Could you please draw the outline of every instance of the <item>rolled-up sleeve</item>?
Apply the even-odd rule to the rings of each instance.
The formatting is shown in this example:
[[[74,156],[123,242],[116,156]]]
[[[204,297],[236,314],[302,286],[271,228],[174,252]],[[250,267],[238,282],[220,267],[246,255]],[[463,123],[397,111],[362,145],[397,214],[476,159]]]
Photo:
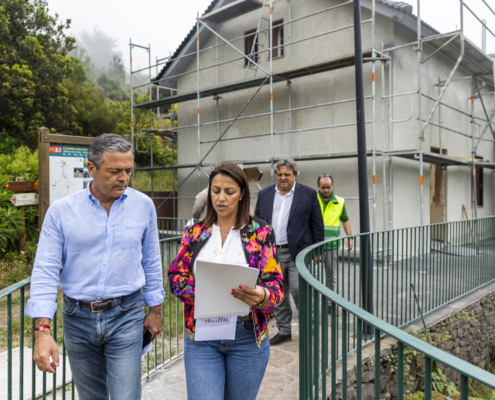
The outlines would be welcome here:
[[[31,279],[30,298],[26,306],[25,313],[32,318],[52,318],[57,308],[57,290],[62,263],[64,243],[64,238],[59,213],[55,202],[48,210],[43,223],[32,272]]]
[[[146,305],[150,307],[156,306],[162,304],[165,298],[165,293],[163,287],[163,275],[160,251],[160,248],[157,225],[157,217],[155,208],[152,202],[150,200],[150,215],[147,229],[143,243],[142,251],[143,251],[142,265],[144,270],[146,282],[143,288],[143,295]]]

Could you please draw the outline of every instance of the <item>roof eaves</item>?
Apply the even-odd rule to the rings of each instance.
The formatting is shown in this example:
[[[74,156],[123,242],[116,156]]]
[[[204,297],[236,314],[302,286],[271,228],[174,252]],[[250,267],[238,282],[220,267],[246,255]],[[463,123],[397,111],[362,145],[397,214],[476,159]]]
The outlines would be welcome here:
[[[174,58],[178,57],[181,52],[190,40],[195,35],[196,31],[196,25],[194,25],[188,33],[175,52],[171,55],[171,61],[167,62],[164,66],[160,72],[151,82],[156,82],[160,80],[172,63]],[[213,0],[209,5],[203,14],[204,15],[212,11],[215,6],[219,0]]]

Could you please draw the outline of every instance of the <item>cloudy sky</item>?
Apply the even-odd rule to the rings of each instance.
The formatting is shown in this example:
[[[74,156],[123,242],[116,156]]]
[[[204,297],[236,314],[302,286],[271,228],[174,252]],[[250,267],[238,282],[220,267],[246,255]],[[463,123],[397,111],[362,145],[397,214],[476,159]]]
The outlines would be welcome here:
[[[174,51],[194,24],[197,12],[201,15],[212,0],[143,0],[139,1],[133,0],[48,0],[50,14],[58,13],[61,19],[72,19],[71,33],[77,37],[83,30],[90,31],[96,26],[106,34],[116,39],[127,69],[129,65],[129,38],[135,43],[146,46],[150,43],[152,62],[156,56],[163,57]],[[441,32],[446,32],[454,30],[460,26],[459,14],[459,0],[422,0],[421,5],[421,12],[423,20]],[[495,0],[465,0],[466,4],[483,19],[487,20],[488,27],[495,33],[495,17],[484,3],[484,1],[495,10]],[[481,25],[465,8],[465,26],[466,34],[472,42],[481,47]],[[133,55],[134,68],[148,66],[148,56],[145,50],[136,50]],[[495,38],[487,33],[488,53],[495,53]],[[413,5],[416,14],[416,1]]]

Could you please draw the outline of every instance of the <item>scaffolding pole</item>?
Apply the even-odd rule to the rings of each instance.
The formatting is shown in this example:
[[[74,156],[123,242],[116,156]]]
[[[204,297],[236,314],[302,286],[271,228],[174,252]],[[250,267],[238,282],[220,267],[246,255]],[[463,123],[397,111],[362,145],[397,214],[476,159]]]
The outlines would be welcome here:
[[[376,61],[382,61],[382,107],[388,100],[388,148],[393,151],[393,123],[406,122],[413,118],[413,95],[418,93],[418,115],[419,133],[418,154],[420,182],[420,223],[424,225],[423,160],[423,143],[428,125],[439,126],[440,155],[443,155],[442,130],[451,131],[471,138],[473,144],[475,137],[474,130],[470,135],[442,126],[441,115],[441,106],[455,109],[441,101],[445,93],[464,57],[464,34],[463,11],[464,5],[464,0],[460,0],[461,18],[461,30],[422,38],[422,28],[420,0],[417,0],[418,7],[417,24],[417,42],[397,46],[384,50],[383,43],[380,51],[376,49],[376,9],[375,0],[372,0],[371,19],[344,26],[307,37],[294,39],[292,35],[292,27],[293,23],[337,8],[356,3],[350,1],[293,19],[292,14],[292,1],[288,0],[288,20],[279,25],[288,25],[288,43],[273,45],[273,12],[274,0],[269,0],[270,12],[269,27],[263,30],[259,27],[254,33],[227,40],[201,20],[198,13],[196,19],[196,51],[180,56],[157,59],[154,67],[182,59],[189,59],[196,56],[196,70],[167,76],[168,80],[196,72],[197,123],[175,129],[171,120],[173,160],[175,165],[175,149],[177,145],[177,131],[195,126],[197,130],[198,162],[188,176],[175,187],[177,170],[174,166],[166,167],[174,170],[172,196],[197,169],[198,171],[198,193],[201,189],[201,170],[207,175],[203,168],[203,163],[212,150],[216,148],[216,163],[220,162],[219,143],[223,141],[248,139],[253,137],[270,136],[270,154],[271,180],[273,184],[275,152],[274,137],[280,134],[289,134],[289,156],[293,157],[293,134],[318,130],[340,128],[357,124],[355,123],[336,124],[332,126],[294,129],[292,120],[293,112],[307,109],[344,103],[355,99],[292,108],[292,81],[287,79],[289,105],[287,110],[274,111],[274,83],[273,50],[287,47],[289,67],[292,67],[292,45],[353,27],[371,22],[372,40],[371,58],[365,58],[372,62],[371,96],[366,98],[372,100],[372,119],[363,123],[372,123],[372,163],[373,193],[371,198],[373,202],[373,230],[377,231],[377,217],[376,158],[377,154],[376,133]],[[216,67],[216,85],[219,86],[219,66],[247,58],[248,62],[254,65],[265,73],[263,82],[234,119],[220,120],[219,102],[221,98],[218,94],[214,96],[216,108],[216,121],[201,123],[200,102],[202,95],[200,83],[200,71]],[[460,38],[461,50],[454,67],[439,93],[437,99],[433,99],[422,92],[422,64],[429,60],[458,37]],[[405,94],[393,94],[392,84],[393,64],[391,51],[415,45],[418,58],[418,91]],[[393,229],[393,157],[383,155],[382,163],[383,177],[383,221],[384,229]],[[270,115],[270,133],[232,138],[223,138],[235,121]],[[240,117],[244,110],[266,82],[270,84],[270,112]],[[245,54],[232,43],[253,35],[258,35],[263,31],[268,31],[269,45],[261,51]],[[134,110],[133,88],[143,87],[149,84],[150,102],[152,98],[152,83],[133,87],[133,74],[146,69],[132,70],[132,50],[134,46],[147,50],[150,54],[150,47],[135,45],[130,40],[131,102],[131,131],[133,151],[138,151],[136,140],[141,136],[134,131]],[[411,103],[410,117],[393,120],[393,97],[410,95]],[[216,39],[215,44],[201,49],[199,33],[202,27],[214,34]],[[423,60],[423,43],[441,39],[447,42]],[[274,120],[275,114],[288,113],[288,131],[275,132]],[[460,113],[470,116],[472,121],[479,120],[486,121],[487,125],[473,148],[473,155],[487,128],[493,129],[490,123],[495,113],[489,118],[485,110],[486,120],[475,116],[473,112],[467,113],[455,108]],[[226,61],[220,61],[219,52],[220,46],[232,47],[241,57]],[[201,141],[201,126],[216,125],[216,141]],[[215,48],[215,64],[200,67],[200,54]],[[425,121],[422,117],[424,104],[422,102],[423,96],[436,102]],[[151,142],[151,173],[152,197],[154,192],[153,179],[153,170],[160,167],[154,165],[153,148],[153,134],[150,132],[148,138]],[[267,52],[269,56],[269,68],[262,68],[259,60],[251,58]],[[206,155],[201,156],[201,144],[214,143]],[[435,124],[430,120],[438,108],[439,114],[439,125]],[[385,70],[388,66],[388,96],[385,96]],[[220,123],[230,123],[225,131],[220,135]],[[149,55],[149,73],[151,82],[151,55]],[[150,108],[150,130],[152,130],[153,118]],[[161,86],[157,85],[156,90],[158,101]],[[383,122],[384,147],[386,126]],[[164,82],[173,97],[173,90]],[[157,114],[160,119],[160,109],[157,105]],[[471,165],[472,169],[476,166],[473,158]],[[444,195],[442,171],[442,199]],[[386,112],[383,108],[382,121]],[[356,64],[359,57],[356,53]],[[169,196],[158,207],[162,206]]]

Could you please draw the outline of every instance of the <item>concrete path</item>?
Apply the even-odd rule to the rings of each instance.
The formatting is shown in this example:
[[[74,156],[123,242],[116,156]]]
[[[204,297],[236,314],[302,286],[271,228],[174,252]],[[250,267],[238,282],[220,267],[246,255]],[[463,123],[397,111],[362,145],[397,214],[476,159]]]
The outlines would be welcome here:
[[[23,358],[23,399],[32,399],[32,373],[33,367],[32,352],[31,348],[25,347]],[[12,399],[20,399],[20,347],[12,349]],[[8,378],[7,374],[8,356],[7,351],[0,354],[0,398],[7,398],[7,394]],[[36,368],[35,371],[35,389],[36,397],[41,396],[43,392],[43,373]],[[52,393],[53,389],[53,374],[46,374],[46,387],[47,393]],[[62,365],[57,371],[56,380],[56,388],[61,387],[63,382]],[[67,359],[66,372],[66,382],[71,382],[71,373],[69,364]],[[63,352],[59,349],[59,355]]]
[[[299,350],[298,319],[292,322],[292,341],[276,346],[271,347],[271,354],[268,366],[257,399],[262,400],[297,400],[299,397],[299,369],[298,365],[299,361]],[[165,399],[176,400],[187,400],[187,396],[185,374],[183,357],[174,363],[164,368],[152,376],[151,380],[142,384],[142,400],[161,400]],[[274,321],[270,323],[271,336],[273,337],[277,331]]]

